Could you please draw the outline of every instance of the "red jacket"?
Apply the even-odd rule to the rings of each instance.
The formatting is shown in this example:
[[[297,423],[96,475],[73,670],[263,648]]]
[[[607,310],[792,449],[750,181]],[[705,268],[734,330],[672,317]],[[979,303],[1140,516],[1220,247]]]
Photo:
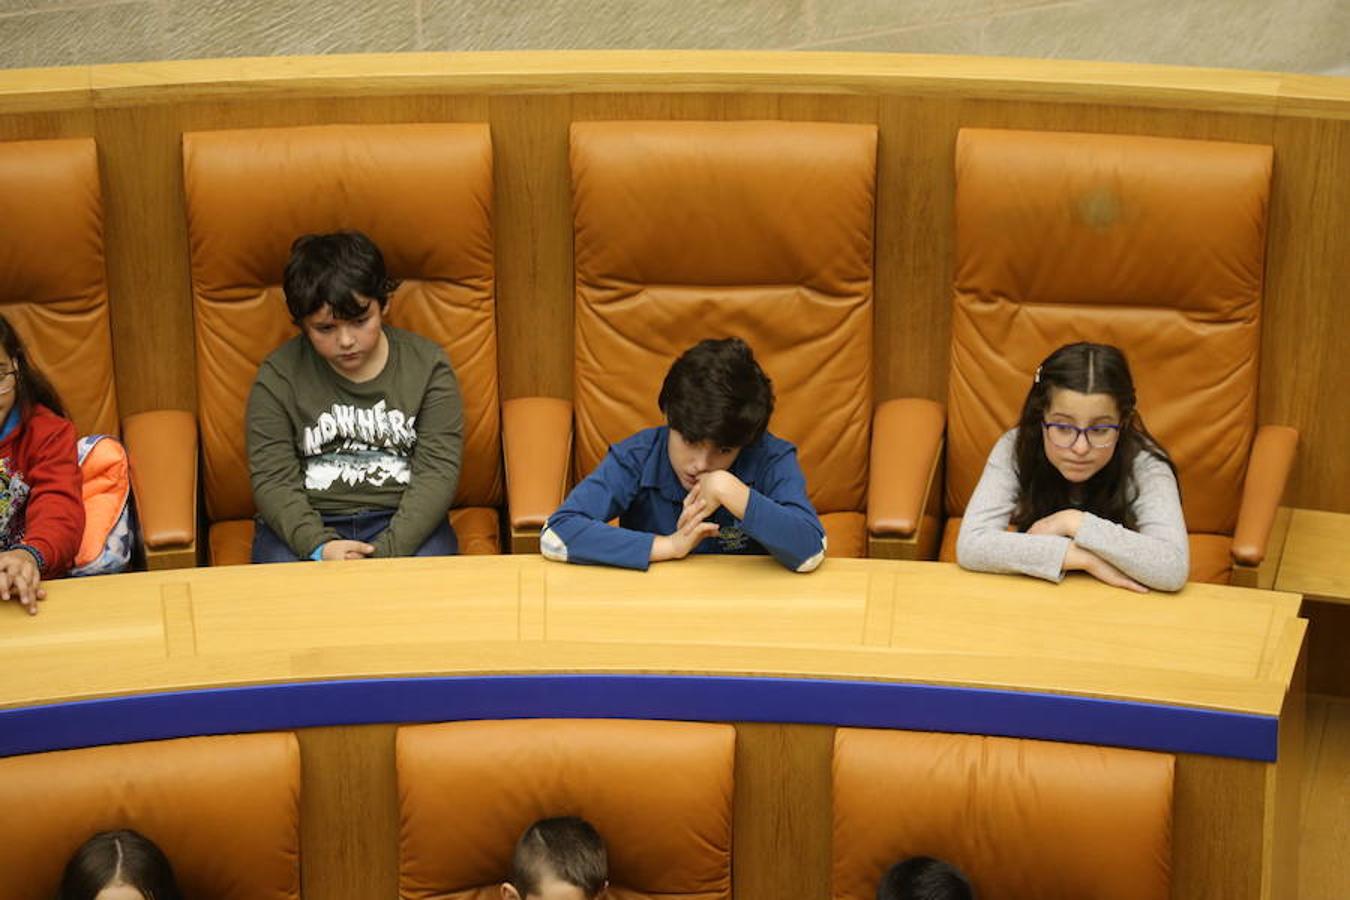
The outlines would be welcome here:
[[[29,544],[41,553],[44,563],[41,574],[45,578],[58,577],[70,570],[81,542],[85,521],[81,475],[77,462],[75,429],[73,423],[38,404],[9,436],[0,441],[0,542],[6,550],[20,544]]]

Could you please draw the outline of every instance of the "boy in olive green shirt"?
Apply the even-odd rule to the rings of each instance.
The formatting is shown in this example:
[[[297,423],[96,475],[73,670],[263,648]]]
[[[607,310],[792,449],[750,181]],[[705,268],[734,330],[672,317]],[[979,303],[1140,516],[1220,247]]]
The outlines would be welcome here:
[[[388,278],[380,249],[360,232],[343,232],[297,238],[285,273],[284,290],[291,317],[303,332],[274,351],[261,366],[247,404],[247,445],[254,497],[258,513],[252,556],[253,562],[454,554],[458,544],[446,518],[458,481],[463,429],[462,408],[456,377],[442,349],[430,340],[384,324],[383,317],[397,283]]]

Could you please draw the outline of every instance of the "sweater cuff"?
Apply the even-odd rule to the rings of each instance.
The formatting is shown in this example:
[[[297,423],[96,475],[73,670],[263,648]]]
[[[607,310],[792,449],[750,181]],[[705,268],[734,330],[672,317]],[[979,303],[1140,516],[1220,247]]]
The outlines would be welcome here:
[[[1113,543],[1113,531],[1118,525],[1084,510],[1081,522],[1073,539],[1074,543],[1083,548],[1099,555],[1102,548],[1110,547]]]
[[[1039,565],[1035,565],[1029,573],[1055,583],[1061,583],[1066,575],[1065,568],[1065,558],[1073,543],[1072,539],[1057,535],[1044,535],[1046,548],[1043,560],[1039,560]]]
[[[318,528],[304,527],[289,540],[284,539],[290,546],[291,551],[300,559],[320,559],[323,545],[332,540],[338,539],[340,535],[333,529],[322,526]]]
[[[39,549],[31,544],[23,543],[14,546],[10,549],[27,551],[32,556],[40,573],[45,572],[47,567],[45,557]]]

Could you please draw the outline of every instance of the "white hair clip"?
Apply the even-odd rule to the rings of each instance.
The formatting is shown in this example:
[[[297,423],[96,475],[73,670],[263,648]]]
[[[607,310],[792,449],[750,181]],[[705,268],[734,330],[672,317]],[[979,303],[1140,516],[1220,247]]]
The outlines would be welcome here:
[[[1034,383],[1039,384],[1041,380],[1041,368],[1039,365],[1035,371],[1034,378]]]

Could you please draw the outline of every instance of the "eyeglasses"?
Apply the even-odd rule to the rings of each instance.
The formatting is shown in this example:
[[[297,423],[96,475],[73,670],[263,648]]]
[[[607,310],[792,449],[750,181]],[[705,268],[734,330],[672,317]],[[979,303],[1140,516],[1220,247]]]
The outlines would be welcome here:
[[[17,374],[18,370],[18,366],[11,366],[7,368],[0,368],[0,381],[4,381]]]
[[[1051,443],[1060,449],[1069,449],[1075,445],[1080,435],[1085,435],[1090,447],[1101,449],[1113,446],[1118,439],[1121,426],[1117,424],[1096,424],[1083,428],[1067,423],[1046,421],[1042,423]]]

